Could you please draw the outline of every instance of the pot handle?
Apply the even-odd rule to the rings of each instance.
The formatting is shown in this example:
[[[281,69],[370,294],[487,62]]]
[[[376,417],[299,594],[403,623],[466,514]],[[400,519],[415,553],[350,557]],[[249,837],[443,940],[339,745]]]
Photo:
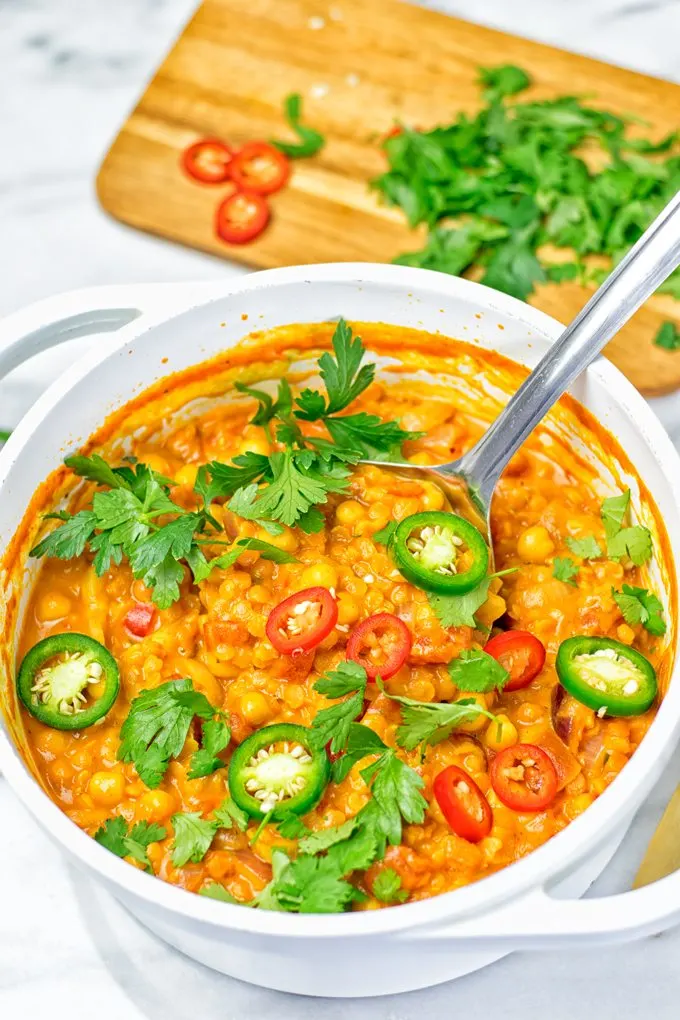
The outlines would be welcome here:
[[[446,927],[419,928],[408,933],[407,938],[439,945],[474,948],[476,942],[483,942],[485,950],[497,942],[499,948],[528,949],[584,948],[605,943],[625,942],[660,933],[680,921],[680,870],[646,886],[617,895],[579,899],[560,899],[553,896],[543,886],[479,917],[461,921]]]
[[[216,283],[117,285],[86,288],[49,297],[0,320],[0,379],[34,356],[70,340],[101,333],[117,331],[133,322],[137,322],[136,330],[143,326],[142,320],[159,320],[219,294],[220,285]]]

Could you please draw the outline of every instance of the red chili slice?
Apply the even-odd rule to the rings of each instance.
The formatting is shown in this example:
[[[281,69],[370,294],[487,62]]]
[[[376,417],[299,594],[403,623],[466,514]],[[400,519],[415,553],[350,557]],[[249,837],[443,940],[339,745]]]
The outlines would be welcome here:
[[[365,668],[368,678],[372,680],[379,676],[383,679],[388,679],[398,671],[407,659],[412,647],[412,636],[410,630],[402,620],[390,613],[381,613],[365,619],[354,628],[349,637],[346,653],[347,659],[354,661]]]
[[[543,810],[551,804],[558,792],[558,776],[551,758],[538,746],[527,744],[517,744],[500,752],[492,761],[490,767],[490,776],[493,788],[500,800],[511,809],[522,812],[534,812]]]
[[[494,657],[511,676],[504,688],[507,692],[515,691],[525,687],[542,671],[546,657],[546,650],[540,640],[528,632],[520,630],[512,630],[493,637],[484,647],[484,651]]]
[[[157,612],[156,608],[153,604],[145,603],[138,603],[131,608],[126,615],[124,622],[125,626],[130,633],[138,637],[146,637],[151,633],[155,625]]]
[[[471,777],[462,768],[452,765],[436,775],[433,785],[433,792],[439,806],[448,824],[457,835],[473,843],[477,843],[490,833],[493,820],[491,808],[484,794]]]
[[[233,150],[225,143],[217,139],[208,138],[198,141],[187,148],[182,155],[182,167],[190,177],[203,183],[212,184],[222,183],[230,177],[230,169],[233,158]]]
[[[284,186],[290,176],[290,164],[286,156],[269,143],[256,141],[245,144],[236,154],[231,164],[230,175],[241,189],[263,195],[272,194]]]
[[[258,194],[237,191],[226,198],[221,202],[216,211],[215,222],[215,229],[218,236],[227,243],[242,244],[252,240],[262,232],[269,221],[270,211],[265,198]]]
[[[327,588],[319,586],[305,589],[287,598],[272,610],[266,624],[266,634],[273,647],[283,654],[290,655],[307,651],[318,645],[330,632],[336,624],[338,616],[338,604]]]

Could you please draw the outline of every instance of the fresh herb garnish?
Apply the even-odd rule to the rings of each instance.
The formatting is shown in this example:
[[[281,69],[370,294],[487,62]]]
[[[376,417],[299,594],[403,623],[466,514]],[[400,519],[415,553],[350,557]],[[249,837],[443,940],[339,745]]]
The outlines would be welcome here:
[[[178,868],[189,862],[198,863],[203,859],[209,848],[219,827],[218,821],[205,819],[197,812],[175,813],[171,818],[174,834],[172,846],[172,862]]]
[[[607,538],[607,554],[612,559],[629,559],[636,565],[641,566],[650,559],[653,554],[652,536],[648,528],[639,525],[624,527],[624,520],[628,512],[631,498],[630,489],[618,496],[606,499],[602,505],[601,514]]]
[[[662,617],[663,611],[663,604],[657,596],[646,589],[625,584],[620,592],[612,588],[612,594],[623,615],[625,621],[631,625],[642,624],[647,631],[656,636],[662,636],[666,631],[666,624]]]
[[[488,601],[490,583],[493,578],[500,577],[516,572],[518,568],[514,567],[489,575],[481,581],[479,585],[466,593],[459,595],[445,595],[428,593],[428,600],[443,628],[466,626],[476,628],[481,627],[474,614]]]
[[[401,878],[394,869],[389,867],[381,870],[372,883],[372,891],[374,896],[379,900],[387,904],[402,903],[408,899],[408,892],[401,887]]]
[[[481,714],[493,721],[497,716],[478,705],[474,699],[464,699],[451,703],[438,703],[420,702],[409,698],[389,694],[383,687],[384,692],[390,699],[399,703],[402,711],[402,723],[396,731],[397,744],[407,750],[412,750],[422,744],[424,749],[427,745],[434,745],[447,738],[453,730],[462,724],[475,721]]]
[[[569,549],[577,556],[583,559],[597,559],[602,557],[602,550],[596,539],[592,536],[588,536],[578,539],[567,537],[565,541]]]
[[[156,788],[160,783],[166,771],[171,758],[177,757],[182,750],[193,718],[197,716],[208,724],[218,713],[203,694],[194,690],[190,679],[168,680],[157,687],[145,690],[132,701],[128,715],[122,725],[120,732],[121,741],[117,756],[121,761],[133,763],[142,781],[150,788]]]
[[[654,344],[659,347],[668,351],[675,352],[680,350],[680,331],[675,323],[667,321],[662,324],[654,338]]]
[[[400,207],[412,227],[425,223],[429,232],[423,249],[397,257],[396,262],[460,275],[473,268],[485,284],[525,300],[544,279],[594,279],[597,274],[583,262],[588,255],[606,256],[615,265],[680,187],[679,136],[675,133],[657,143],[627,136],[631,120],[591,106],[571,95],[551,100],[529,101],[516,97],[532,83],[523,69],[509,65],[479,70],[484,106],[475,117],[461,113],[452,123],[422,132],[406,127],[383,142],[389,167],[372,185],[389,205]],[[541,250],[546,244],[569,251],[569,263],[545,264]],[[680,271],[676,270],[659,290],[680,296]],[[674,344],[675,336],[666,327],[660,345]],[[586,146],[596,157],[592,168],[581,156]]]
[[[509,673],[494,657],[480,649],[462,650],[459,657],[452,660],[448,665],[448,671],[452,681],[460,691],[472,693],[487,693],[504,687],[510,677]]]
[[[242,832],[246,831],[249,821],[249,816],[230,798],[226,798],[222,803],[213,813],[214,818],[217,823],[219,828],[223,828],[228,830],[232,829],[235,825],[238,830]]]
[[[362,713],[367,682],[367,675],[364,667],[352,661],[340,662],[336,668],[327,672],[315,683],[314,690],[330,699],[346,698],[337,704],[318,712],[313,721],[310,739],[314,747],[323,748],[330,742],[332,753],[338,754],[346,747],[351,723]]]
[[[272,140],[273,145],[290,158],[301,158],[310,157],[318,153],[325,146],[325,138],[320,132],[301,123],[302,115],[302,96],[298,93],[291,93],[284,99],[284,113],[291,128],[298,136],[300,141],[296,143],[287,142],[279,140]]]
[[[214,882],[209,885],[204,887],[199,891],[199,895],[203,896],[223,902],[238,905],[242,903],[229,893],[223,886],[216,882]]]
[[[212,720],[203,721],[202,727],[201,748],[193,753],[191,757],[188,778],[193,779],[208,776],[220,768],[225,767],[226,763],[218,757],[219,753],[228,747],[231,737],[230,727],[221,720]]]
[[[153,870],[148,857],[148,845],[166,838],[168,832],[161,825],[144,821],[137,822],[128,832],[128,824],[121,815],[106,821],[94,835],[94,839],[108,850],[122,858],[131,857],[143,866],[147,872],[153,874]]]
[[[374,542],[382,545],[389,546],[396,530],[399,522],[391,520],[381,529],[373,533],[372,538]]]
[[[577,579],[579,572],[579,567],[573,560],[567,557],[556,557],[553,561],[553,577],[565,583],[575,587],[577,586]]]

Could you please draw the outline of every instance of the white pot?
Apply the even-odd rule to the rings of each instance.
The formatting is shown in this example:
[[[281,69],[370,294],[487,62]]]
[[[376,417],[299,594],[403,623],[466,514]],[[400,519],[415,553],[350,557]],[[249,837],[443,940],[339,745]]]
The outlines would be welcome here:
[[[667,763],[680,726],[680,679],[677,668],[669,691],[646,738],[620,776],[586,812],[554,838],[522,860],[477,883],[431,899],[386,910],[339,915],[300,916],[246,909],[202,898],[143,874],[100,847],[64,815],[33,780],[5,727],[0,732],[0,766],[10,784],[51,838],[81,867],[98,879],[147,926],[186,954],[218,970],[253,983],[290,992],[340,997],[384,994],[430,986],[468,972],[519,948],[581,947],[657,933],[680,918],[680,874],[643,889],[604,899],[576,900],[601,871]],[[344,316],[350,319],[388,322],[463,337],[468,335],[531,366],[562,329],[556,321],[518,301],[475,284],[436,273],[391,266],[341,264],[277,270],[251,275],[230,286],[203,285],[108,288],[77,292],[43,302],[0,322],[0,377],[33,354],[77,336],[108,330],[118,330],[60,376],[22,421],[0,455],[0,551],[7,546],[38,484],[114,409],[169,372],[183,369],[237,343],[245,331],[242,314],[259,328]],[[675,557],[680,559],[680,458],[644,400],[611,364],[600,359],[574,387],[572,392],[604,423],[627,451],[656,500],[667,527]]]

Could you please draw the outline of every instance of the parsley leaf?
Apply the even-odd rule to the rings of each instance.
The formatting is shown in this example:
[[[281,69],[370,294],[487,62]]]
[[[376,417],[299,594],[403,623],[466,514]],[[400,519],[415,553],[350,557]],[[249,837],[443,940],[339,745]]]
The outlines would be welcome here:
[[[603,501],[601,509],[601,516],[605,529],[608,540],[612,538],[621,530],[624,518],[628,510],[631,497],[630,489],[615,497],[611,497]]]
[[[325,351],[319,359],[319,370],[328,394],[328,404],[325,412],[328,416],[342,410],[350,404],[372,383],[375,373],[375,364],[370,363],[362,365],[365,349],[359,336],[353,336],[351,328],[341,317],[334,332],[332,343],[335,358]]]
[[[255,505],[258,493],[258,486],[255,482],[236,491],[227,505],[228,509],[245,520],[254,521],[271,535],[277,535],[283,532],[283,526],[276,522],[260,518]]]
[[[666,320],[660,327],[653,341],[655,345],[668,351],[674,352],[680,350],[680,331],[675,323]]]
[[[504,687],[510,677],[508,671],[492,656],[482,650],[475,649],[461,651],[460,656],[449,663],[447,668],[451,679],[458,689],[465,692],[480,693],[487,693]]]
[[[596,539],[592,536],[588,536],[578,539],[567,537],[565,541],[569,549],[576,555],[584,559],[597,559],[603,556],[602,550]]]
[[[216,712],[204,695],[194,690],[190,679],[170,680],[154,688],[145,690],[132,701],[128,715],[120,730],[121,743],[118,752],[119,760],[133,763],[142,781],[150,788],[156,788],[160,783],[167,769],[170,759],[179,755],[183,747],[192,721],[195,715],[206,721],[211,720]]]
[[[352,695],[332,707],[318,711],[313,721],[310,739],[315,748],[323,748],[330,742],[331,753],[338,754],[344,750],[349,737],[351,724],[363,711],[367,677],[365,669],[356,663],[348,661],[340,663],[337,668],[324,674],[314,685],[315,690],[329,698],[338,698],[348,694]]]
[[[321,133],[301,123],[302,113],[302,96],[298,93],[291,93],[284,99],[284,110],[286,118],[290,126],[300,139],[299,143],[292,143],[279,140],[272,140],[273,145],[290,158],[303,158],[310,157],[318,153],[325,146],[325,138]]]
[[[270,458],[273,480],[256,502],[257,512],[262,516],[266,516],[290,526],[313,507],[326,502],[328,490],[322,481],[299,467],[292,450],[272,454]]]
[[[327,429],[338,446],[345,447],[362,458],[371,459],[393,459],[398,460],[401,456],[401,447],[404,441],[420,437],[423,433],[405,431],[395,422],[384,422],[377,416],[361,412],[353,415],[326,418],[325,422]]]
[[[422,822],[428,805],[421,792],[424,787],[424,780],[416,771],[401,760],[393,749],[389,748],[375,761],[362,770],[361,775],[371,788],[372,798],[360,813],[361,820],[366,823],[383,839],[393,845],[399,845],[402,840],[402,821],[417,824]]]
[[[524,90],[531,84],[531,80],[525,71],[513,65],[505,65],[492,68],[479,68],[479,79],[485,90],[483,94],[488,101],[494,101],[502,97],[512,95]]]
[[[97,519],[95,513],[90,510],[83,510],[76,514],[67,518],[63,524],[51,532],[31,549],[30,555],[34,557],[46,556],[61,559],[70,559],[80,556],[94,533],[97,525]]]
[[[645,589],[624,584],[621,592],[612,588],[612,594],[623,615],[625,621],[631,625],[642,624],[648,632],[656,636],[662,636],[666,631],[666,624],[662,617],[664,611],[662,602],[655,594]]]
[[[408,899],[408,892],[401,887],[401,879],[397,872],[392,868],[387,867],[381,870],[372,883],[372,891],[374,896],[380,901],[388,904],[401,903]]]
[[[122,858],[129,856],[143,865],[145,870],[149,873],[154,873],[146,850],[150,844],[166,838],[168,832],[161,825],[144,821],[137,822],[128,833],[128,824],[121,815],[107,820],[94,835],[95,840],[111,852]]]
[[[569,558],[554,557],[553,566],[553,577],[565,583],[575,587],[578,582],[574,579],[578,577],[579,568],[574,561]]]
[[[350,818],[340,825],[312,832],[300,839],[299,844],[299,850],[305,853],[315,854],[327,850],[332,846],[349,838],[357,828],[358,822],[356,818]]]
[[[171,819],[174,832],[174,837],[172,845],[172,862],[178,868],[190,861],[194,863],[200,862],[207,852],[218,829],[218,823],[204,818],[197,812],[175,813]]]
[[[193,779],[207,776],[226,765],[222,758],[217,757],[220,752],[226,749],[231,739],[231,732],[230,727],[220,720],[208,720],[203,722],[202,731],[201,748],[191,756],[188,778]]]
[[[453,730],[462,724],[476,720],[481,714],[493,721],[497,718],[490,712],[482,708],[472,699],[464,699],[451,703],[435,703],[421,702],[408,698],[389,694],[384,691],[390,699],[399,703],[402,710],[402,723],[397,730],[396,737],[398,745],[407,750],[413,750],[420,745],[433,745],[447,739]]]

